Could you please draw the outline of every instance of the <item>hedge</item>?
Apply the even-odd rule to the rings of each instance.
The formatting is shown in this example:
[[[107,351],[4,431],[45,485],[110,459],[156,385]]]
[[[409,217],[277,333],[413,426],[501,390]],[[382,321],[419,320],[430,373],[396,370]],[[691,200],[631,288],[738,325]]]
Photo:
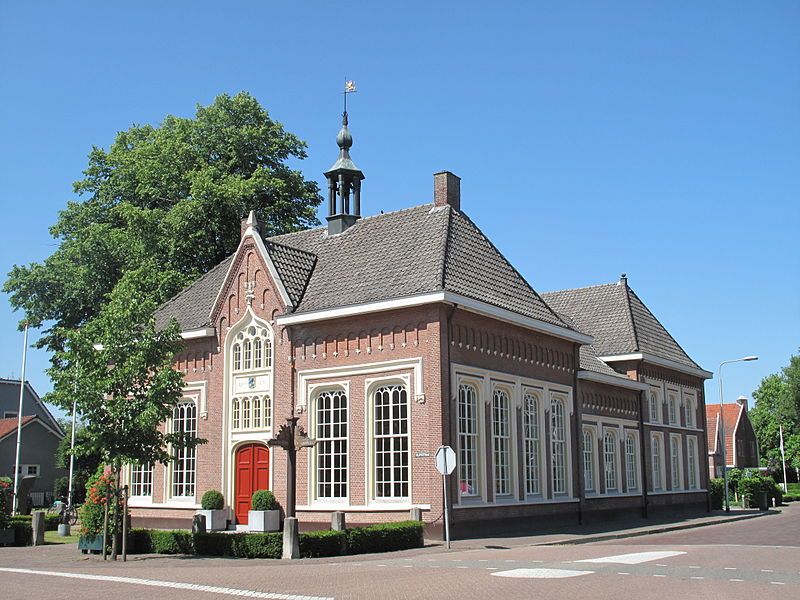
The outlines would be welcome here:
[[[169,531],[142,529],[134,529],[130,532],[128,551],[133,554],[149,553],[168,554],[193,554],[203,556],[215,556],[245,558],[278,558],[282,557],[283,533],[224,533],[212,532],[193,534],[183,530]],[[300,534],[300,554],[302,558],[336,556],[346,554],[393,551],[423,546],[423,532],[421,523],[413,521],[349,529],[345,532],[335,531],[317,531]]]
[[[57,514],[49,514],[45,513],[45,531],[58,531],[58,525],[62,523],[61,516]],[[11,523],[26,523],[30,525],[32,522],[32,515],[17,515],[10,518]]]
[[[710,480],[709,484],[710,500],[712,510],[720,510],[723,508],[724,494],[724,480],[721,478],[715,478]]]

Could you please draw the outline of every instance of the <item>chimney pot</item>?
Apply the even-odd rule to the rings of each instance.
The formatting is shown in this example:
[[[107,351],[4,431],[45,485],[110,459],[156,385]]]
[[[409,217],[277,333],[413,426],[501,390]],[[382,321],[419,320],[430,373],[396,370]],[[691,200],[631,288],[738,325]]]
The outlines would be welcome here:
[[[460,210],[460,178],[449,171],[442,171],[434,174],[434,206],[441,207],[449,205],[456,210]]]

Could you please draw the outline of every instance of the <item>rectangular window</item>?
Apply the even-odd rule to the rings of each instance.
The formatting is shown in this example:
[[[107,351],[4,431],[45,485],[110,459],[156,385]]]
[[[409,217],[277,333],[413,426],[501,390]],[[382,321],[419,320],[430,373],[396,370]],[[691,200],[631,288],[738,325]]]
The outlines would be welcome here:
[[[149,464],[145,465],[131,465],[130,470],[130,495],[140,497],[148,497],[152,496],[152,492],[153,472],[152,465]]]
[[[551,423],[552,480],[554,494],[567,494],[566,475],[566,438],[565,409],[563,400],[554,398],[551,401],[550,419]]]
[[[195,494],[196,470],[196,447],[175,447],[173,451],[172,474],[172,498],[193,498]],[[195,437],[197,433],[197,414],[196,405],[192,402],[183,402],[175,406],[173,411],[172,428],[172,433],[180,433],[188,437]]]
[[[373,397],[374,415],[374,461],[375,498],[404,499],[409,497],[409,460],[410,450],[407,391],[403,385],[382,386],[376,390]]]
[[[583,431],[582,448],[583,460],[584,482],[584,488],[586,491],[595,492],[594,473],[594,436],[590,430],[586,429]]]
[[[604,462],[605,484],[606,492],[618,492],[618,476],[617,455],[618,451],[617,444],[617,436],[612,432],[605,432],[603,443],[604,449]]]
[[[507,496],[511,494],[510,468],[510,399],[508,393],[501,389],[496,389],[493,394],[492,412],[493,416],[493,440],[494,462],[495,494],[499,496]]]
[[[460,460],[459,465],[459,490],[462,497],[479,496],[478,476],[478,392],[474,386],[461,383],[459,387],[458,396],[458,427]]]
[[[638,481],[636,463],[636,438],[634,434],[630,433],[626,435],[625,442],[625,450],[626,472],[627,487],[628,491],[633,491],[638,489]]]
[[[18,471],[19,475],[26,476],[34,476],[38,477],[40,473],[40,465],[24,464],[20,464],[18,467]],[[13,472],[13,464],[11,469]]]
[[[683,487],[681,461],[681,453],[680,436],[670,435],[670,451],[671,473],[671,486],[673,490],[681,489]]]
[[[317,443],[315,447],[316,457],[317,499],[340,499],[347,498],[348,462],[348,399],[343,389],[321,392],[316,399],[316,435]]]
[[[539,415],[539,397],[531,393],[524,393],[524,430],[525,462],[526,494],[535,495],[540,493],[540,469],[539,450],[540,446]]]
[[[663,454],[662,449],[662,438],[657,435],[653,435],[651,439],[652,481],[653,491],[663,491],[662,466],[662,458]]]
[[[17,412],[5,411],[4,413],[4,417],[2,418],[17,418],[18,414]]]

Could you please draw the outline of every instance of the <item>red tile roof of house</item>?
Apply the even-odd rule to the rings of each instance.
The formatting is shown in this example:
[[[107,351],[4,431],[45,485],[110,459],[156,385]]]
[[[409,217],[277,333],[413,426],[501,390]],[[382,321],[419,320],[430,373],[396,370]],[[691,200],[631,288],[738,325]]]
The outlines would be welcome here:
[[[743,406],[737,403],[724,404],[725,448],[727,464],[733,464],[733,436],[742,413]],[[720,414],[720,404],[706,404],[706,418],[709,453],[715,453],[718,451],[717,446],[717,424]]]
[[[18,419],[16,417],[10,418],[0,419],[0,439],[15,431],[18,425]],[[24,416],[22,420],[23,426],[37,417],[34,414],[29,416]]]

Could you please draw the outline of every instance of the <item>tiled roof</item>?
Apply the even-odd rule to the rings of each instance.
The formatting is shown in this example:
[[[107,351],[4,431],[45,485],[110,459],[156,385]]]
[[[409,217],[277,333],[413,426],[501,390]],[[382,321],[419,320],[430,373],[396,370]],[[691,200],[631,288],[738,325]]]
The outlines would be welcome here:
[[[555,310],[571,317],[579,329],[595,337],[594,346],[599,356],[619,355],[642,352],[651,354],[696,369],[700,368],[686,353],[628,285],[623,282],[545,293],[541,296]]]
[[[617,372],[599,358],[596,350],[593,344],[580,345],[579,357],[580,369],[611,376],[617,377],[628,380],[627,377]],[[562,313],[558,313],[558,316],[566,323],[576,330],[580,330],[572,319],[568,316]]]
[[[0,419],[0,439],[2,439],[13,432],[15,432],[18,425],[18,419],[16,418],[10,418]],[[24,416],[22,420],[23,426],[28,424],[31,421],[37,418],[34,414],[28,416]]]
[[[264,242],[297,313],[336,308],[445,290],[460,294],[532,318],[569,329],[504,257],[466,216],[448,206],[436,208],[428,204],[394,212],[362,218],[340,235],[330,237],[324,227],[267,238]],[[156,320],[162,325],[173,315],[185,330],[207,325],[212,306],[231,260],[228,258],[159,309]]]
[[[733,449],[733,438],[736,427],[743,412],[743,406],[737,404],[724,404],[724,418],[726,454],[727,462],[732,465],[734,458]],[[706,418],[709,452],[714,453],[718,452],[717,445],[717,439],[715,436],[720,413],[721,404],[706,404]]]

